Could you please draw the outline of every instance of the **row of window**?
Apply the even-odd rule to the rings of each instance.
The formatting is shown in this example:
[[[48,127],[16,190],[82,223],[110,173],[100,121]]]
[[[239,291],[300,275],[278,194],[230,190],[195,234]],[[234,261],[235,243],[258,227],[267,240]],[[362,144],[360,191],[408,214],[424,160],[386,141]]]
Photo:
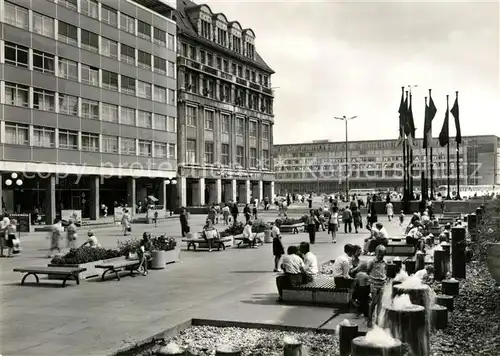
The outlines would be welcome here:
[[[78,81],[87,85],[98,86],[109,90],[113,90],[142,98],[172,105],[176,105],[176,99],[175,90],[141,81],[131,77],[79,63],[63,58],[55,56],[52,54],[35,50],[10,42],[4,42],[4,59],[6,64],[55,75],[62,78]]]
[[[142,127],[165,131],[176,132],[177,122],[175,117],[168,116],[102,102],[51,91],[39,88],[33,88],[15,83],[5,82],[5,95],[4,104],[35,109],[91,119]]]
[[[186,108],[186,125],[192,127],[198,127],[198,115],[202,115],[201,117],[204,123],[204,128],[207,130],[214,130],[215,126],[215,112],[211,110],[206,109],[202,111],[193,106],[187,105]],[[245,130],[245,119],[237,117],[235,123],[235,131],[238,136],[244,136],[245,132],[250,137],[256,138],[259,134],[258,129],[258,121],[249,120],[248,130]],[[220,113],[220,132],[225,133],[230,133],[231,128],[230,123],[230,115],[225,113]],[[261,128],[260,137],[265,140],[270,140],[270,124],[261,123]]]
[[[228,31],[210,22],[202,19],[200,22],[200,25],[198,29],[198,33],[200,36],[213,41],[220,45],[228,48],[251,59],[255,60],[255,48],[253,44],[247,41],[244,41],[241,37],[241,33],[237,32],[228,33]],[[214,26],[218,31],[213,31]]]
[[[262,74],[248,68],[245,68],[241,65],[218,56],[209,52],[204,49],[198,48],[193,45],[189,45],[186,43],[181,42],[180,44],[179,53],[184,57],[200,63],[234,75],[240,78],[244,78],[245,79],[263,86],[269,89],[270,84],[268,75]]]
[[[214,142],[205,142],[203,162],[205,164],[212,165],[218,163],[224,166],[228,166],[235,163],[239,166],[244,167],[248,164],[248,168],[257,169],[270,169],[269,152],[268,150],[261,150],[261,155],[259,158],[257,148],[251,147],[249,150],[248,163],[245,159],[245,151],[243,146],[236,146],[236,162],[230,162],[230,144],[221,144],[221,151],[220,162],[215,161]],[[186,164],[200,164],[197,149],[197,140],[188,139],[186,143]]]
[[[135,155],[150,157],[170,159],[176,159],[176,143],[163,143],[113,136],[67,130],[25,125],[14,123],[5,123],[4,138],[3,143],[8,144],[49,148],[55,148],[71,150],[79,150],[91,152],[98,152],[118,154]]]
[[[320,178],[324,179],[328,178],[333,179],[340,179],[346,176],[343,171],[336,171],[334,172],[325,172],[322,176],[321,172],[319,178],[316,173],[309,172],[299,173],[276,173],[276,180],[297,179],[316,179]],[[373,179],[382,178],[397,178],[401,179],[402,176],[400,171],[383,170],[373,170],[371,171],[353,171],[349,173],[349,178]],[[435,170],[435,178],[437,179],[446,177],[447,172],[446,171],[445,166],[442,166],[440,170]],[[450,167],[450,177],[456,177],[456,171]]]
[[[72,25],[35,12],[33,12],[31,30],[38,34],[56,39],[65,43],[81,47],[86,50],[100,54],[107,57],[113,58],[131,65],[138,66],[146,70],[152,70],[157,73],[169,76],[175,78],[175,63],[149,53],[99,35]],[[29,18],[29,13],[27,9],[5,2],[4,5],[6,10],[4,20],[8,24],[28,30],[30,29]],[[55,35],[56,22],[57,20],[57,37]]]

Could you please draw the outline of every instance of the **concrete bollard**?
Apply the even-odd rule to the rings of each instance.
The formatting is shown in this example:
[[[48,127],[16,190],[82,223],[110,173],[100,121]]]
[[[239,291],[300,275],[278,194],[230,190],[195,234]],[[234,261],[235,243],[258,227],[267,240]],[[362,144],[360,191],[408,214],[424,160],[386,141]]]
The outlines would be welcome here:
[[[443,306],[447,308],[449,312],[452,312],[454,309],[454,300],[452,296],[446,295],[439,295],[437,296],[436,297],[436,304]]]
[[[358,325],[356,324],[345,325],[341,323],[339,326],[339,352],[340,356],[350,356],[352,351],[352,340],[358,336]]]
[[[451,265],[452,277],[457,278],[466,278],[466,232],[465,228],[461,227],[453,227],[452,230],[452,246],[451,250],[452,254],[451,259]]]
[[[302,345],[299,341],[290,339],[291,340],[285,340],[284,346],[283,353],[284,356],[303,356],[303,349]]]

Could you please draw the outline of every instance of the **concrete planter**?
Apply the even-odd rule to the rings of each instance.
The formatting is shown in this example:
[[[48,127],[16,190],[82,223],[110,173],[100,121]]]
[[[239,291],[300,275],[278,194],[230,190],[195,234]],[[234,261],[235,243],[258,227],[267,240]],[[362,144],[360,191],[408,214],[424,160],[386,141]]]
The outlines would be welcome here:
[[[493,278],[496,280],[497,284],[500,284],[500,243],[489,243],[487,249],[487,263],[489,271]]]
[[[99,260],[91,262],[82,264],[64,264],[62,265],[48,264],[48,267],[71,267],[86,268],[86,271],[79,273],[80,282],[81,281],[97,277],[102,273],[102,269],[96,269],[95,266],[104,263],[109,260]],[[54,280],[63,280],[65,276],[53,275],[48,274],[48,278]]]
[[[164,251],[152,251],[151,256],[150,268],[155,269],[164,269],[166,265],[172,263],[180,261],[180,248],[175,248],[174,250]]]
[[[273,241],[272,237],[271,236],[271,230],[266,230],[264,233],[264,242],[267,243],[272,243]]]

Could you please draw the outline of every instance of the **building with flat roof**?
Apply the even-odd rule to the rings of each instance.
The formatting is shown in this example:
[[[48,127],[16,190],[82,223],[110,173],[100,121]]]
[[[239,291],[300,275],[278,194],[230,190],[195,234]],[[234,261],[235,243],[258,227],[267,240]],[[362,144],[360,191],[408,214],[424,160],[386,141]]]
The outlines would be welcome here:
[[[310,192],[331,193],[345,191],[346,159],[345,142],[316,141],[312,143],[274,145],[274,162],[276,173],[276,189],[278,193],[295,192],[299,193]],[[398,189],[403,187],[403,155],[401,147],[396,147],[397,140],[376,140],[371,141],[351,141],[348,145],[348,166],[349,189],[376,188]],[[488,136],[465,136],[458,152],[461,185],[489,185],[500,184],[500,138],[488,134]],[[437,139],[433,139],[434,186],[447,185],[447,147],[439,147]],[[420,189],[421,172],[425,169],[425,151],[422,147],[422,140],[418,138],[414,152],[413,167],[414,187]],[[457,153],[454,138],[450,138],[450,185],[456,185],[457,181],[456,169]]]
[[[176,18],[178,29],[178,151],[178,183],[179,203],[184,206],[196,206],[225,201],[249,202],[254,199],[272,198],[274,189],[274,174],[272,165],[273,129],[273,91],[271,87],[271,76],[274,72],[256,51],[256,36],[252,29],[246,28],[221,13],[215,13],[208,5],[199,5],[187,0],[177,0]]]
[[[71,209],[81,210],[84,218],[97,219],[101,203],[107,205],[111,212],[115,203],[124,203],[131,207],[153,195],[165,207],[170,199],[173,205],[176,194],[170,183],[175,183],[177,164],[176,25],[172,18],[175,5],[163,0],[39,0],[35,1],[13,0],[0,0],[0,192],[3,208],[9,212],[32,212],[36,207],[50,223],[60,210]]]

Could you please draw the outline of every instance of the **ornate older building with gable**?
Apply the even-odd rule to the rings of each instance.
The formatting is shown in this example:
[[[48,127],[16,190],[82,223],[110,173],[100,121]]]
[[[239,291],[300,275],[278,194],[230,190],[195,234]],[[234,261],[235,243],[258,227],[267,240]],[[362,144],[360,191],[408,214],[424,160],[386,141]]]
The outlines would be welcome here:
[[[178,85],[178,186],[179,204],[183,206],[197,206],[219,202],[237,201],[244,203],[267,197],[272,200],[274,192],[274,176],[272,164],[273,128],[273,91],[271,87],[271,76],[274,72],[259,55],[255,48],[256,37],[252,29],[245,29],[236,21],[229,21],[223,13],[215,13],[206,5],[200,5],[184,0],[178,0],[176,16],[178,39],[177,51]]]

